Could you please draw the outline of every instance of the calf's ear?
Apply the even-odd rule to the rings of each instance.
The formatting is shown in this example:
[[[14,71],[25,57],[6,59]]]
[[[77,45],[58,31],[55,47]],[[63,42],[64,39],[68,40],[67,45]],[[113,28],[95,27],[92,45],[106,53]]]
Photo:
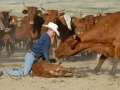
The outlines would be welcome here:
[[[23,14],[27,14],[28,12],[25,8],[22,12]]]

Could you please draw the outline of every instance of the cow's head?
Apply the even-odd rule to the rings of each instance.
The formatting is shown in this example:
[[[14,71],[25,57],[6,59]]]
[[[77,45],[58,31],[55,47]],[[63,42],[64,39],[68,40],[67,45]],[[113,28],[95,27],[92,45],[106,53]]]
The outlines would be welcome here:
[[[72,17],[72,27],[74,28],[75,34],[79,35],[80,34],[87,30],[86,27],[85,18],[82,18]]]
[[[4,30],[5,29],[5,25],[3,23],[3,14],[0,13],[0,30]]]
[[[26,9],[25,9],[21,12],[24,14],[28,14],[28,15],[30,22],[28,23],[33,24],[34,24],[34,18],[36,15],[40,15],[39,16],[43,13],[42,12],[41,10],[38,10],[41,6],[38,7],[30,6],[29,7],[24,4],[26,3],[23,3],[23,4]],[[42,5],[42,4],[41,3],[41,5]]]
[[[49,22],[57,23],[57,20],[58,10],[47,10],[48,14],[47,19]]]
[[[96,17],[95,19],[94,15],[87,15],[83,18],[85,18],[86,30],[87,30],[92,27],[95,23],[96,21]]]
[[[72,30],[71,25],[71,15],[69,14],[65,14],[63,15],[66,22],[67,26],[69,30]]]
[[[59,25],[60,22],[63,26],[68,27],[65,29],[69,28],[67,29],[72,30],[71,23],[71,14],[67,14],[63,12],[59,13],[58,12],[58,16],[59,20],[57,24]],[[63,28],[61,25],[59,26]]]
[[[52,22],[57,24],[58,17],[65,14],[62,12],[66,9],[60,10],[52,10],[54,9],[49,10],[45,9],[46,8],[41,7],[42,10],[46,12],[47,12],[47,16],[44,18],[46,19],[45,23],[47,23]]]
[[[77,47],[76,49],[77,43],[78,45],[81,41],[81,40],[77,35],[73,35],[71,36],[67,39],[65,39],[67,40],[62,43],[61,44],[55,51],[55,56],[59,58],[61,58],[64,57],[62,58],[70,56],[76,53],[77,53]]]
[[[17,21],[17,16],[12,15],[11,17],[10,15],[10,24],[12,25],[16,25]]]
[[[9,23],[10,18],[9,13],[12,11],[1,11],[0,13],[0,17],[1,21],[3,24],[4,25],[0,24],[2,25],[2,28],[3,30],[8,29],[10,30],[10,21]]]

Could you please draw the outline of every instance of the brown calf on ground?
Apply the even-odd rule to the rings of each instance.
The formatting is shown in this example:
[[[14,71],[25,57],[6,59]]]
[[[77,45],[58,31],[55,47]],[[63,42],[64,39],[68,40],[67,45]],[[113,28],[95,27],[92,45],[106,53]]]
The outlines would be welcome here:
[[[78,77],[82,77],[83,78],[88,76],[88,75],[82,72],[79,73],[71,69],[66,68],[62,66],[57,65],[49,63],[48,63],[45,61],[41,61],[33,65],[32,69],[33,75],[40,77],[49,78],[51,78],[55,77],[53,78],[58,77],[72,77],[77,74]]]

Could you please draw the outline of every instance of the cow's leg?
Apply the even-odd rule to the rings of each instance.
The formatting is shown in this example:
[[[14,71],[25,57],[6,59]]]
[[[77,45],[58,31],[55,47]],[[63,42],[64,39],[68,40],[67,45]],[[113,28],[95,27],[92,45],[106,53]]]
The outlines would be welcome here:
[[[6,47],[5,46],[5,44],[3,40],[0,40],[0,58],[1,56],[2,48]]]
[[[97,74],[99,72],[102,65],[103,64],[107,57],[103,55],[102,54],[99,60],[99,62],[95,69],[94,68],[93,73]]]
[[[30,51],[33,46],[33,40],[29,35],[28,37],[28,47],[29,45],[28,51]]]
[[[3,48],[3,52],[6,52],[6,44]]]
[[[26,50],[29,51],[30,45],[29,44],[29,40],[26,44]]]
[[[98,59],[100,58],[101,54],[97,54],[96,60],[100,60]]]
[[[54,49],[55,49],[51,44],[50,48],[49,53],[50,51],[50,58],[53,59],[54,57]]]
[[[56,61],[57,65],[61,65],[63,60],[65,59],[63,58],[60,59],[56,57]]]
[[[27,41],[23,41],[23,49],[27,49],[25,48],[27,44]]]
[[[56,62],[59,66],[60,65],[62,64],[62,59],[60,59],[56,57],[55,56]],[[57,49],[60,45],[62,41],[58,38],[57,39],[57,47],[55,49]],[[56,50],[54,50],[54,51],[55,51]],[[55,53],[54,52],[54,54],[55,54]]]
[[[14,40],[15,39],[11,38],[9,40],[9,46],[11,50],[10,54],[11,52],[11,55],[10,57],[11,59],[14,53],[14,44],[15,46]]]
[[[7,57],[10,57],[9,46],[10,44],[9,39],[7,39],[6,44],[6,45]]]
[[[0,57],[1,57],[2,45],[0,43]]]
[[[117,65],[119,61],[120,60],[116,60],[116,59],[112,61],[113,63],[112,69],[111,70],[109,74],[114,76],[116,72]]]
[[[87,58],[91,58],[93,53],[89,51],[85,52],[87,53]]]
[[[21,39],[19,42],[20,52],[22,48],[21,47]]]
[[[29,52],[33,46],[33,41],[29,41]]]

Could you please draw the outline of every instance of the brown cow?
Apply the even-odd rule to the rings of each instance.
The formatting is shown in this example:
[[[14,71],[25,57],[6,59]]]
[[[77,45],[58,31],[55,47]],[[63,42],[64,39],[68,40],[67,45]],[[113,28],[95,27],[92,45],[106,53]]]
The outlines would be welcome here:
[[[75,76],[83,78],[87,77],[89,76],[85,73],[81,72],[77,72],[71,69],[66,68],[62,66],[57,65],[49,63],[48,63],[45,61],[40,61],[36,63],[35,63],[32,68],[32,71],[33,75],[40,77],[49,78],[65,77],[71,77]]]
[[[72,26],[74,29],[75,33],[79,35],[80,34],[84,32],[90,28],[95,24],[96,20],[96,18],[92,15],[88,15],[86,16],[81,18],[77,17],[72,17]]]
[[[65,15],[58,16],[58,19],[57,24],[59,28],[58,29],[59,33],[60,31],[60,35],[61,36],[57,37],[57,47],[63,42],[71,35],[70,32],[71,32],[75,33],[72,31],[71,24],[71,15],[69,14],[63,14]]]
[[[16,25],[11,25],[14,32],[14,36],[10,38],[11,43],[12,41],[12,45],[11,47],[15,46],[14,45],[14,41],[17,40],[27,40],[30,46],[29,47],[30,50],[33,46],[33,40],[35,40],[39,38],[41,34],[40,33],[40,32],[42,25],[44,22],[43,18],[39,16],[42,14],[42,11],[37,9],[40,7],[28,6],[26,6],[24,2],[23,5],[24,5],[26,9],[25,8],[22,12],[23,14],[27,14],[29,15],[23,18],[19,21],[18,22],[22,23],[20,24],[16,23],[15,24]],[[16,21],[15,22],[17,21],[17,16],[16,19],[13,15],[12,17],[11,22],[11,24],[14,24],[13,22],[12,21]],[[13,48],[12,50],[14,51]]]
[[[45,20],[44,24],[48,24],[50,22],[57,23],[57,20],[58,10],[47,10],[48,15],[47,16],[45,19]],[[41,35],[45,33],[46,32],[46,28],[44,27],[42,27],[41,30]]]
[[[60,45],[58,49],[56,49],[55,53],[56,57],[62,58],[63,57],[68,57],[72,55],[74,55],[82,51],[89,51],[98,53],[103,55],[100,58],[100,60],[94,71],[95,71],[96,74],[100,69],[100,68],[105,60],[109,57],[114,57],[113,66],[110,73],[111,75],[115,75],[117,65],[120,58],[120,29],[119,31],[120,25],[120,12],[115,12],[117,13],[108,14],[105,16],[101,17],[95,25],[91,28],[82,34],[78,36],[74,36],[74,35],[68,38],[65,42]]]
[[[6,45],[6,49],[7,49],[7,56],[10,56],[10,52],[9,52],[9,49],[7,47],[9,46],[8,40],[10,36],[9,36],[9,33],[8,32],[10,31],[11,28],[10,28],[9,19],[10,19],[9,17],[11,16],[9,16],[10,11],[2,11],[0,12],[0,40],[1,42],[0,42],[2,44],[3,43],[4,46]],[[2,50],[2,47],[0,46],[0,50]],[[0,51],[0,54],[1,54],[1,51]],[[4,43],[3,42],[4,42]]]
[[[53,52],[55,47],[56,49],[60,44],[62,42],[69,37],[69,33],[70,31],[68,30],[71,30],[71,26],[70,23],[71,19],[70,15],[64,14],[62,11],[64,10],[58,11],[60,10],[48,10],[44,9],[44,11],[48,12],[44,14],[43,13],[43,17],[45,20],[44,24],[48,24],[49,22],[53,22],[57,24],[59,28],[58,29],[59,33],[60,31],[60,36],[58,37],[59,36],[55,36],[55,37],[51,39],[51,46],[52,46],[54,47],[51,47],[50,52],[51,50],[51,58],[54,58]],[[46,28],[44,27],[42,27],[41,30],[41,35],[45,33],[46,32]],[[42,6],[41,8],[43,9]]]
[[[80,18],[78,17],[72,17],[72,23],[71,24],[75,33],[78,35],[81,34],[89,29],[96,23],[96,19],[98,18],[94,17],[94,15],[87,15],[85,16]],[[82,55],[80,56],[87,57],[85,56],[90,57],[91,57],[92,53],[90,52],[84,52],[80,53]]]
[[[4,28],[5,32],[9,32],[11,28],[10,27],[9,18],[10,20],[10,15],[8,14],[12,11],[0,11],[0,13],[4,16],[0,18],[2,19],[4,26],[5,24],[5,30]]]

